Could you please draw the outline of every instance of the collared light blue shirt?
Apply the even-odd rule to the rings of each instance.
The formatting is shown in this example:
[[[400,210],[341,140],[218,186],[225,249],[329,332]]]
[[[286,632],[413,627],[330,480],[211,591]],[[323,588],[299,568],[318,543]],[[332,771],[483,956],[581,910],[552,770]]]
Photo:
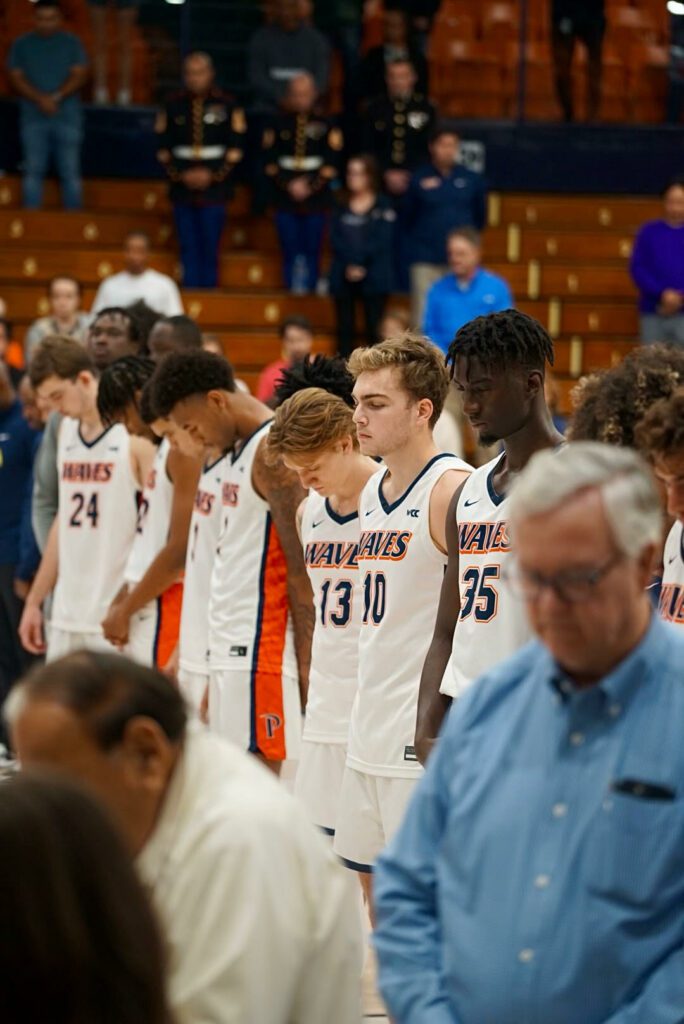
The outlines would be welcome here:
[[[563,680],[549,652],[536,640],[480,680],[454,705],[398,834],[378,862],[375,878],[380,989],[397,1024],[678,1024],[684,1020],[684,635],[653,615],[647,634],[632,653],[597,686],[579,691]]]
[[[459,283],[454,274],[449,274],[434,284],[428,292],[424,314],[423,331],[445,354],[456,333],[466,323],[478,316],[509,309],[513,306],[513,298],[506,280],[483,268],[479,268],[472,279],[466,284]]]

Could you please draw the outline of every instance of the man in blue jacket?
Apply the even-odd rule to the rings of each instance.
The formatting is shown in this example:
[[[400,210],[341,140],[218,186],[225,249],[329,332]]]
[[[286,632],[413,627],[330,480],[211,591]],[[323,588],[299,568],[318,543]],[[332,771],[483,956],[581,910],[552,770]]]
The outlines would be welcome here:
[[[446,244],[449,232],[457,227],[470,226],[481,232],[486,222],[486,188],[483,176],[459,164],[459,137],[452,129],[438,128],[433,134],[429,145],[430,162],[420,168],[413,174],[403,201],[402,220],[407,230],[413,322],[420,323],[424,297],[429,287],[444,271]]]
[[[24,417],[21,403],[13,387],[6,364],[0,362],[0,492],[2,496],[0,503],[0,706],[14,682],[28,667],[33,659],[22,649],[17,631],[25,594],[40,561],[40,555],[32,532],[30,511],[33,461],[41,433],[30,426]]]

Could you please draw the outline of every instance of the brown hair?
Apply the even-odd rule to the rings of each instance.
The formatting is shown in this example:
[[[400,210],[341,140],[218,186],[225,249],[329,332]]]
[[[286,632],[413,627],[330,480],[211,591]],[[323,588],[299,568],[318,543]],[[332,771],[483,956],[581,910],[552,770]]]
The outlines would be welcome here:
[[[343,438],[350,436],[356,446],[357,442],[352,409],[338,396],[319,388],[306,388],[295,393],[276,409],[268,437],[268,452],[274,462],[282,455],[296,457],[312,454],[330,447]]]
[[[31,358],[28,371],[30,380],[35,389],[52,375],[64,380],[73,380],[83,371],[94,373],[94,367],[86,350],[82,344],[74,339],[58,335],[49,335],[41,341]]]
[[[427,398],[433,403],[433,413],[430,420],[430,428],[434,427],[442,412],[449,385],[449,380],[443,355],[428,339],[420,335],[407,331],[403,335],[385,340],[377,345],[354,350],[348,364],[350,371],[356,379],[361,373],[377,371],[386,368],[396,368],[400,371],[402,387],[416,403]]]
[[[473,246],[477,248],[481,248],[482,242],[480,233],[474,228],[468,225],[455,227],[448,232],[447,239],[447,245],[453,238],[463,238]]]
[[[684,451],[684,388],[680,388],[668,398],[660,400],[653,405],[638,425],[636,431],[637,446],[650,457],[665,456]]]

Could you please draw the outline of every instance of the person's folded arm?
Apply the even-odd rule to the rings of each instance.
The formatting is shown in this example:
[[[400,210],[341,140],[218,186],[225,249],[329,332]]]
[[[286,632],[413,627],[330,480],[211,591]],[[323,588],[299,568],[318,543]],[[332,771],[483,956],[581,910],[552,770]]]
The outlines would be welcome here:
[[[682,1024],[684,1020],[684,943],[671,952],[653,971],[645,982],[638,996],[633,1000],[623,1006],[603,1022],[603,1024]]]
[[[377,922],[374,940],[379,962],[379,985],[391,1016],[401,1024],[462,1024],[449,1001],[441,968],[443,956],[437,888],[437,855],[447,823],[449,783],[459,729],[451,721],[428,764],[426,773],[415,791],[401,828],[376,865],[374,877],[374,899]]]

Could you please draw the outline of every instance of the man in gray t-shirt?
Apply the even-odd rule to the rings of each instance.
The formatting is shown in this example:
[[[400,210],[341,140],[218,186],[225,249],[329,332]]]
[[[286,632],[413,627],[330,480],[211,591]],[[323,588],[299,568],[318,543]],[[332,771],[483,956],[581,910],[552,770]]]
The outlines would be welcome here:
[[[248,78],[253,100],[253,109],[260,113],[273,113],[277,111],[292,79],[305,72],[311,75],[315,82],[319,95],[327,91],[330,68],[329,46],[324,36],[315,28],[305,23],[300,11],[298,0],[277,0],[273,22],[258,29],[250,41],[249,50]]]

